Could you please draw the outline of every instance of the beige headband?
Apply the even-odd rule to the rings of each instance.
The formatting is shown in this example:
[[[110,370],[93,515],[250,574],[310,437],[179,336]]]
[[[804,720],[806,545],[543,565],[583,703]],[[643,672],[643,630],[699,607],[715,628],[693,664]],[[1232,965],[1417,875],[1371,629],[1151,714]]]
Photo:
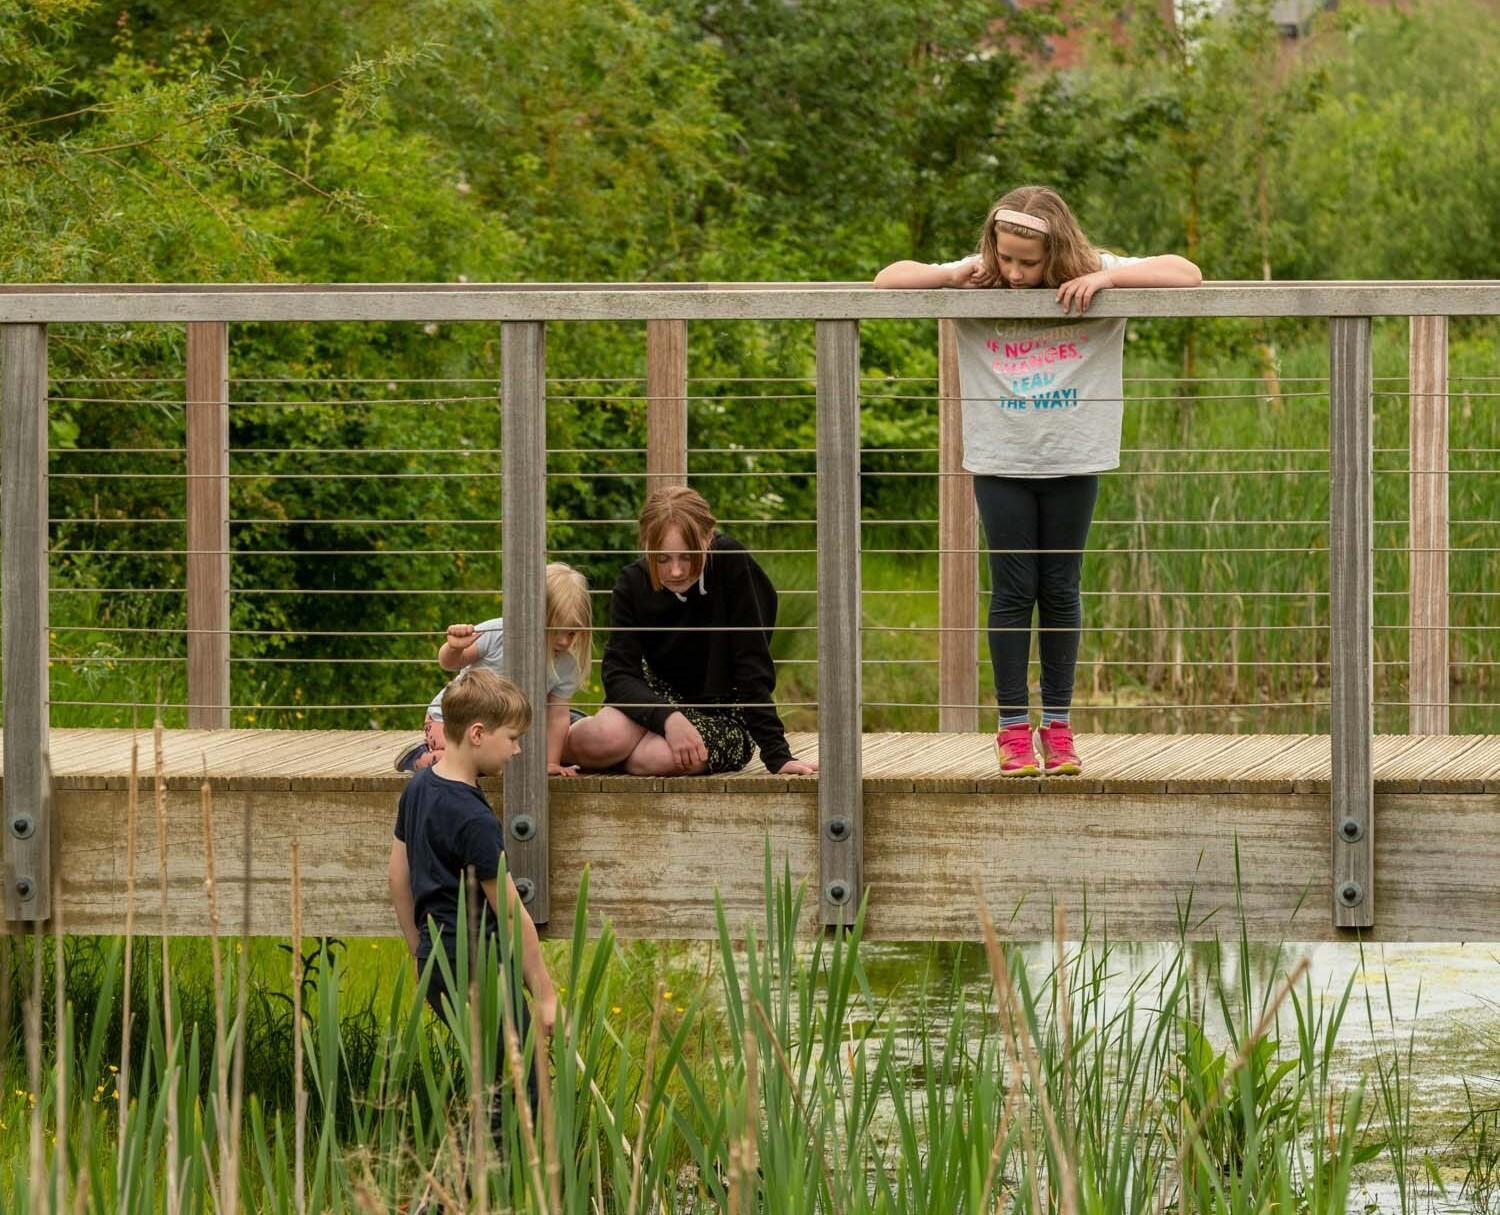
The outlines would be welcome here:
[[[995,222],[1005,222],[1046,235],[1051,231],[1047,220],[1018,211],[1006,209],[1000,209],[995,212],[993,218]]]

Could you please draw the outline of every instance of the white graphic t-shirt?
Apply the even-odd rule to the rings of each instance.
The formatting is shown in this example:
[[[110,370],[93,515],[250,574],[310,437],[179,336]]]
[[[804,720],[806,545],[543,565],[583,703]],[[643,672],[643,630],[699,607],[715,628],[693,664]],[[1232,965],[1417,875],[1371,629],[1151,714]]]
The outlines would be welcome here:
[[[488,669],[503,675],[503,618],[496,618],[477,624],[476,657],[470,666]],[[580,682],[580,674],[576,660],[570,652],[565,652],[549,662],[547,676],[547,697],[570,701]],[[445,685],[431,701],[426,715],[436,721],[442,721],[441,698],[449,685]]]
[[[971,473],[1020,477],[1050,477],[1096,473],[1118,467],[1123,413],[1123,365],[1124,319],[1085,320],[1068,318],[1052,324],[1033,321],[957,319],[960,388],[963,398],[964,468]],[[1104,270],[1143,261],[1099,252]],[[978,261],[976,255],[943,265],[950,269]]]

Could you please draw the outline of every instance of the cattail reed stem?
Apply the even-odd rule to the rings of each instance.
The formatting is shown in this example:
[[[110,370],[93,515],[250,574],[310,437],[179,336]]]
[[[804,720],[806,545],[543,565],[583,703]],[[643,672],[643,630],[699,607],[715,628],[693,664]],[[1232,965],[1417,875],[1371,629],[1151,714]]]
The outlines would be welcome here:
[[[503,1022],[503,1040],[515,1099],[518,1123],[538,1206],[543,1212],[548,1210],[546,1192],[542,1176],[531,1110],[526,1088],[523,1063],[515,1021],[511,1009],[511,997],[508,969],[503,965],[499,970],[500,1000]],[[502,916],[502,930],[509,923],[509,916]]]
[[[649,1032],[645,1060],[644,1086],[642,1100],[639,1106],[639,1121],[635,1143],[631,1182],[625,1215],[636,1215],[642,1168],[642,1161],[647,1125],[647,1119],[654,1093],[655,1071],[655,1055],[664,1000],[665,986],[659,979],[655,986],[652,1019]]]
[[[1026,1019],[1020,1010],[1008,969],[1001,955],[997,935],[983,898],[979,895],[979,913],[991,974],[1006,1022],[1009,1026],[1008,1039],[1024,1063],[1035,1092],[1056,1163],[1060,1215],[1077,1215],[1077,1187],[1074,1167],[1059,1130]]]
[[[293,1009],[294,1123],[294,1167],[295,1209],[298,1215],[305,1215],[306,1207],[305,1176],[305,1131],[307,1098],[304,1073],[302,1022],[302,991],[303,969],[302,911],[299,834],[294,835],[291,848],[291,909],[292,943],[291,974]]]
[[[464,889],[467,902],[467,929],[469,941],[469,971],[467,1001],[470,1060],[468,1071],[470,1094],[470,1155],[472,1180],[471,1191],[477,1185],[481,1215],[488,1211],[489,1175],[487,1153],[489,1134],[480,1018],[479,951],[480,886],[474,865],[468,865]],[[497,1075],[503,1062],[497,1058]]]
[[[11,1039],[11,1023],[10,1019],[13,981],[14,949],[10,921],[0,921],[0,1042],[9,1043]],[[8,1069],[7,1051],[0,1051],[0,1093],[4,1093]]]
[[[54,950],[54,1031],[56,1112],[55,1117],[54,1176],[55,1209],[60,1215],[67,1210],[68,1160],[68,1064],[70,1040],[67,1023],[66,970],[64,951],[64,912],[61,895],[61,874],[58,866],[52,874],[52,930]]]
[[[252,918],[253,837],[251,804],[248,798],[244,800],[242,847],[242,905],[237,973],[237,988],[230,1123],[231,1176],[235,1178],[237,1206],[240,1153],[240,1132],[242,1119],[246,1016],[248,1000],[248,975],[250,964],[250,938]]]
[[[550,1059],[551,1036],[539,1033],[535,1037],[535,1064],[538,1075],[538,1113],[541,1124],[545,1167],[549,1200],[552,1211],[562,1213],[561,1186],[561,1170],[557,1139],[557,1130],[554,1111]],[[565,1035],[565,1011],[559,1008],[554,1032]]]
[[[1071,1148],[1073,1140],[1068,1119],[1072,1070],[1071,996],[1067,967],[1067,920],[1065,908],[1059,904],[1054,910],[1054,930],[1056,957],[1056,968],[1054,984],[1055,1001],[1058,1012],[1061,1032],[1061,1058],[1059,1104],[1059,1114],[1063,1132]]]
[[[753,1029],[747,1025],[743,1035],[746,1078],[744,1120],[741,1151],[739,1155],[740,1169],[739,1184],[744,1187],[742,1210],[749,1212],[755,1210],[755,1179],[758,1166],[758,1118],[759,1100],[758,1091],[759,1069],[757,1042]],[[770,1040],[776,1041],[773,1033]]]
[[[205,870],[204,881],[209,920],[215,1015],[215,1068],[216,1074],[215,1117],[218,1133],[219,1161],[219,1208],[228,1215],[234,1215],[238,1193],[236,1180],[231,1173],[229,1098],[229,1048],[227,1029],[213,837],[213,801],[205,757],[203,761],[203,778],[200,788]]]
[[[163,996],[163,1021],[165,1048],[167,1202],[168,1215],[180,1215],[181,1201],[179,1182],[179,1130],[178,1087],[175,1063],[176,1039],[173,1011],[169,938],[166,798],[163,723],[158,709],[154,722],[154,796],[159,864],[161,949]]]
[[[34,922],[31,989],[25,1007],[28,1074],[28,1098],[30,1105],[30,1193],[43,1195],[46,1190],[41,1101],[41,1004],[43,996],[43,939],[40,922]]]
[[[132,1015],[133,947],[135,920],[135,882],[139,809],[139,751],[138,740],[133,733],[131,742],[130,773],[127,801],[126,880],[126,911],[123,971],[121,1049],[117,1087],[118,1119],[117,1186],[122,1196],[122,1206],[128,1197],[128,1180],[125,1175],[125,1162],[130,1084]]]
[[[786,1080],[790,1092],[805,1127],[811,1134],[815,1125],[798,1086],[797,1077],[774,1029],[773,1024],[759,999],[751,996],[751,1007],[766,1030],[773,1054]],[[823,1149],[821,1128],[819,1129],[816,1155],[821,1167],[830,1206],[835,1213],[840,1209],[835,1192],[833,1178]],[[751,1052],[748,1057],[752,1062],[755,1057],[754,1042],[749,1042],[746,1047]],[[749,1144],[752,1159],[756,1159],[754,1142]],[[751,1129],[755,1129],[756,1123],[752,1120]]]
[[[1014,1112],[1020,1107],[1020,1074],[1018,1066],[1012,1065],[1009,1069],[1006,1098],[1003,1104],[989,1158],[985,1180],[981,1192],[981,1203],[986,1199],[995,1185],[1005,1142],[1012,1122]],[[999,1212],[1001,1195],[996,1194],[995,1211]]]

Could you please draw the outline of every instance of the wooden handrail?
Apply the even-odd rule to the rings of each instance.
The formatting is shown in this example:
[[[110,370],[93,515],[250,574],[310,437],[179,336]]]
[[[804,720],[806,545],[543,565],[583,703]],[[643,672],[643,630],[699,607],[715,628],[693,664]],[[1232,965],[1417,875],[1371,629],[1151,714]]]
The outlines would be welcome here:
[[[46,286],[0,288],[0,323],[251,321],[438,321],[733,320],[986,318],[1067,320],[1050,292],[995,290],[877,290],[866,284],[663,284],[659,285],[525,284],[294,285]],[[1338,317],[1444,315],[1500,315],[1500,281],[1420,283],[1212,283],[1192,288],[1111,290],[1096,297],[1087,315],[1092,319],[1119,317]]]

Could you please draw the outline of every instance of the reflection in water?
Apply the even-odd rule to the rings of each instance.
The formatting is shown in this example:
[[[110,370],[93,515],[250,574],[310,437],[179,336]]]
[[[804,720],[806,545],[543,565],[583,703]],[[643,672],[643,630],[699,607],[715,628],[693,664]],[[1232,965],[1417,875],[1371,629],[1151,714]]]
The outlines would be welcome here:
[[[1373,1116],[1376,1059],[1400,1055],[1404,1077],[1409,1051],[1414,1137],[1409,1156],[1416,1162],[1430,1155],[1447,1177],[1448,1194],[1421,1188],[1419,1210],[1444,1215],[1475,1210],[1459,1193],[1464,1168],[1456,1144],[1473,1099],[1478,1105],[1500,1105],[1500,943],[1378,944],[1242,944],[1234,940],[1224,942],[1112,943],[1104,970],[1105,1005],[1122,1006],[1135,989],[1138,1006],[1164,973],[1180,965],[1195,1007],[1206,1010],[1206,1028],[1223,1043],[1226,1033],[1215,990],[1223,990],[1233,1008],[1244,998],[1256,1007],[1304,955],[1309,959],[1308,981],[1314,1001],[1327,1009],[1350,994],[1339,1036],[1338,1079],[1350,1088],[1363,1080],[1371,1097],[1366,1106]],[[901,945],[863,944],[861,953],[874,994],[895,1021],[910,1021],[920,1008],[931,1030],[945,1028],[933,1012],[947,1013],[946,993],[961,990],[969,1007],[993,1005],[983,947],[969,942]],[[1357,1210],[1402,1211],[1401,1195],[1389,1179],[1372,1174],[1357,1193]],[[1016,946],[1038,980],[1054,967],[1055,947],[1048,942]],[[1283,1008],[1281,1035],[1295,1034],[1289,1009]],[[1078,973],[1077,943],[1069,943],[1069,969]],[[1105,956],[1090,946],[1094,961]]]

